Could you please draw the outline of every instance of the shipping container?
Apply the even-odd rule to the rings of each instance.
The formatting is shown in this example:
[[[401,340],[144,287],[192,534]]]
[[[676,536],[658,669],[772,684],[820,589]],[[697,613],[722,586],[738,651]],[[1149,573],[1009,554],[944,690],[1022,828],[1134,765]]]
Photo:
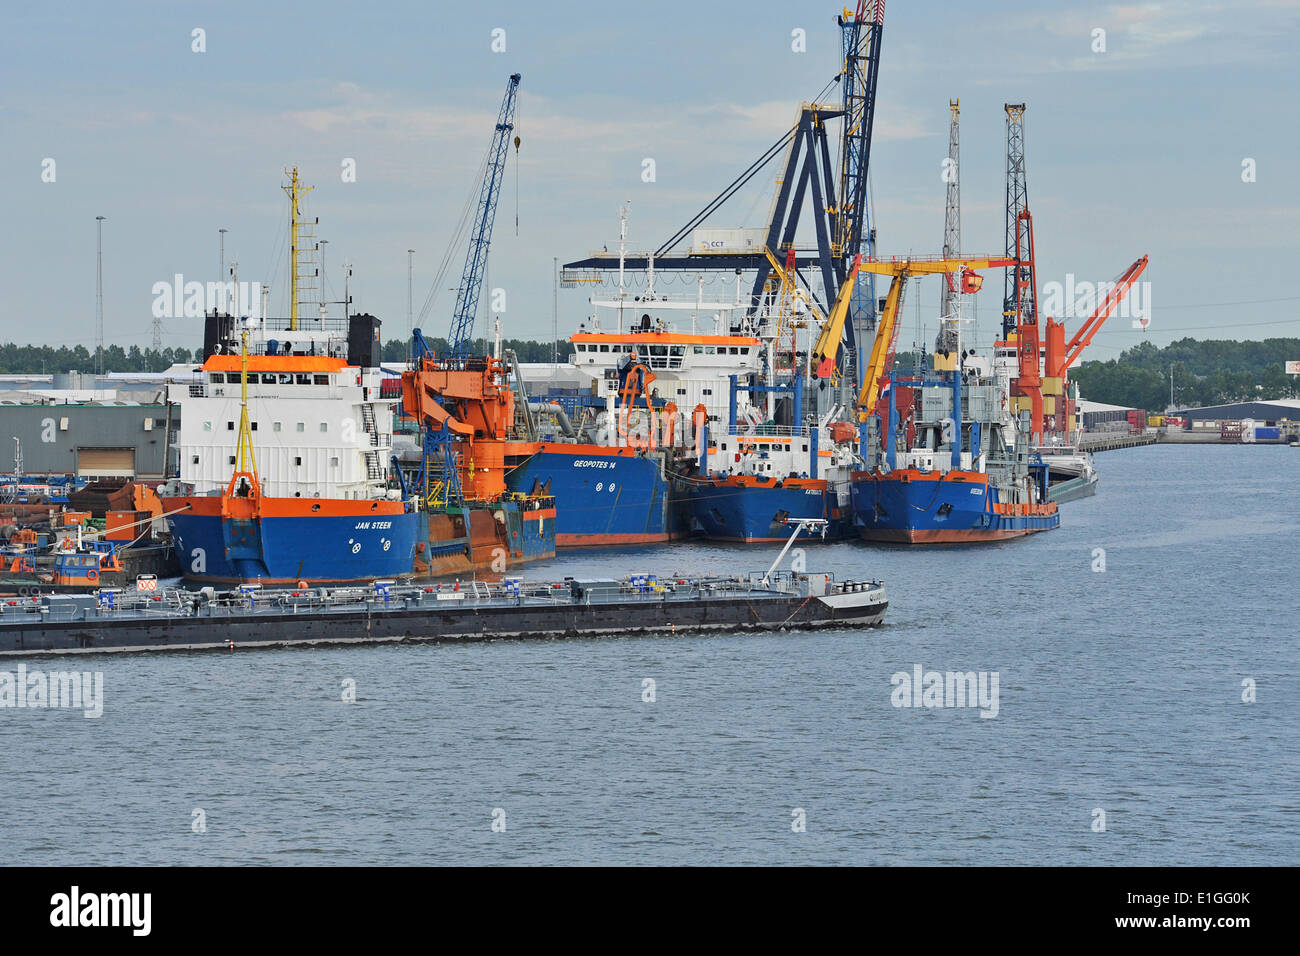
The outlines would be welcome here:
[[[1279,427],[1264,427],[1262,426],[1255,429],[1255,437],[1257,441],[1273,440],[1277,440],[1281,438],[1281,432]]]

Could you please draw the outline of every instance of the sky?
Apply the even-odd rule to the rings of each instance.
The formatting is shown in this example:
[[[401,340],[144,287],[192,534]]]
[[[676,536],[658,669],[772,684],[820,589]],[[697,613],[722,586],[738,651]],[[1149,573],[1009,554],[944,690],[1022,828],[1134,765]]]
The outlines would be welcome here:
[[[654,249],[794,124],[801,102],[817,97],[840,69],[837,3],[565,3],[146,2],[30,4],[8,10],[0,42],[0,341],[94,346],[97,215],[103,222],[105,340],[123,345],[151,345],[155,282],[217,280],[220,233],[242,279],[271,285],[271,313],[283,315],[286,285],[284,168],[295,165],[312,190],[304,205],[325,242],[326,299],[342,299],[344,261],[351,263],[353,308],[380,316],[386,339],[406,334],[408,248],[413,254],[416,325],[446,335],[465,249],[453,248],[441,282],[435,282],[486,150],[509,73],[522,73],[516,128],[522,145],[506,169],[486,285],[506,290],[502,324],[507,337],[550,337],[554,266],[617,244],[619,205],[630,201],[629,247]],[[1300,337],[1295,265],[1300,259],[1300,201],[1297,190],[1300,0],[1152,3],[1037,2],[929,3],[889,0],[884,28],[870,183],[880,254],[936,254],[942,248],[950,99],[960,98],[963,252],[1000,254],[1004,240],[1005,102],[1024,102],[1028,196],[1035,223],[1039,284],[1113,280],[1136,258],[1149,254],[1150,323],[1144,332],[1117,317],[1098,334],[1086,357],[1105,359],[1144,339]],[[705,225],[762,227],[769,213],[775,163]],[[900,344],[934,335],[940,288],[934,279],[909,292]],[[1003,285],[998,271],[973,303],[980,343],[991,341]],[[567,336],[589,312],[589,287],[558,292],[558,329]],[[201,345],[201,319],[165,318],[163,345]],[[695,283],[662,276],[659,290],[694,295]],[[718,277],[705,291],[729,293],[735,282]],[[642,180],[645,159],[654,159],[654,182]],[[355,182],[343,181],[347,160],[355,162]]]

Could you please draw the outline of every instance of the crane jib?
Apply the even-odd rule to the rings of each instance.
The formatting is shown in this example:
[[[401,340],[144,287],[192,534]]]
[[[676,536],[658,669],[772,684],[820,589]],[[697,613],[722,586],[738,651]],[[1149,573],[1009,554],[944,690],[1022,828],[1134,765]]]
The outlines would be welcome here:
[[[510,137],[514,127],[515,99],[521,76],[517,73],[510,76],[490,147],[464,270],[459,288],[448,341],[449,358],[464,359],[467,355],[476,317]]]

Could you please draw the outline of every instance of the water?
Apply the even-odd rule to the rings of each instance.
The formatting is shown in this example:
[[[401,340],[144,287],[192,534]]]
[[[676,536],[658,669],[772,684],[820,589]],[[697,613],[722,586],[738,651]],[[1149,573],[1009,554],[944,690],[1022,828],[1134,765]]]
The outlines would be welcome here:
[[[893,601],[883,629],[851,631],[158,655],[28,661],[30,666],[103,671],[106,709],[97,721],[74,711],[0,710],[0,864],[466,863],[1289,864],[1300,862],[1295,785],[1298,678],[1293,571],[1300,520],[1300,452],[1283,447],[1157,446],[1101,454],[1099,495],[1064,506],[1061,530],[977,550],[879,548],[847,543],[809,547],[808,567],[886,579]],[[776,549],[693,544],[565,556],[533,574],[606,574],[647,570],[718,571],[764,567]],[[902,709],[891,706],[891,674],[925,669],[999,672],[999,713],[987,720],[974,709]],[[1241,702],[1245,678],[1257,682],[1257,702]],[[793,809],[804,810],[807,832],[792,832]],[[346,679],[355,680],[357,703],[341,700]],[[641,701],[645,678],[655,680],[656,701]],[[505,833],[490,829],[497,808],[505,811]],[[1105,811],[1105,832],[1093,832],[1095,808]],[[1097,547],[1105,550],[1105,572],[1092,571]]]

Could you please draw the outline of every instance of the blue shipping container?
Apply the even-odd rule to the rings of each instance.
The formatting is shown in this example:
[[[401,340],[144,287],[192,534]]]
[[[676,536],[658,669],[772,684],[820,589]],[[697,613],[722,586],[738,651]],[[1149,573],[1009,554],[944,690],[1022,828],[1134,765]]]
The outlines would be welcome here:
[[[1257,427],[1255,430],[1255,436],[1256,440],[1276,440],[1280,438],[1280,428],[1276,427]]]

